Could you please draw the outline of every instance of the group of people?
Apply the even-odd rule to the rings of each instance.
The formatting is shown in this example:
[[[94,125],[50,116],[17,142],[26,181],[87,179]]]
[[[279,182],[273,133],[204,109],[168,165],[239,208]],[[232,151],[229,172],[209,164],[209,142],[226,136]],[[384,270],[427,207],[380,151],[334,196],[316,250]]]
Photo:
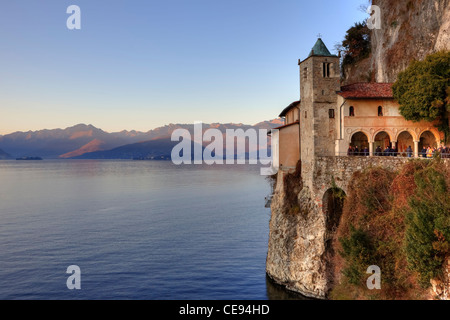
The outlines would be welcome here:
[[[450,158],[450,147],[448,146],[441,146],[438,148],[436,148],[428,146],[426,149],[425,145],[421,151],[421,156],[424,158],[432,158],[437,154],[441,154],[439,155],[443,158]]]
[[[358,146],[352,147],[354,146],[349,146],[349,148],[347,154],[349,156],[369,156],[370,154],[369,149],[368,147],[362,148],[359,151]]]
[[[387,146],[384,150],[379,146],[378,146],[375,151],[375,156],[397,156],[399,155],[398,150],[397,148],[392,148],[391,146]],[[408,157],[410,157],[410,156],[408,153]],[[411,153],[412,155],[412,151],[411,149]]]
[[[413,148],[410,145],[403,153],[399,153],[397,148],[393,148],[390,146],[388,146],[383,150],[379,145],[374,152],[374,156],[405,156],[410,158],[414,156]],[[421,157],[426,158],[433,158],[436,154],[440,154],[441,158],[450,158],[450,146],[442,146],[438,148],[434,148],[430,146],[426,147],[424,146],[420,154]],[[358,146],[352,147],[354,146],[349,146],[347,153],[348,156],[369,156],[370,152],[368,147],[361,148],[361,151]]]

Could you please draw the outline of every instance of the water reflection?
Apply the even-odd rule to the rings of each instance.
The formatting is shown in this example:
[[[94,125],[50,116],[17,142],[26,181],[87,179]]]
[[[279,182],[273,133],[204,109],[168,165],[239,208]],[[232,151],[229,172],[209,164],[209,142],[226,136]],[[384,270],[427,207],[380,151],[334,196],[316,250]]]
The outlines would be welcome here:
[[[280,285],[275,283],[270,277],[266,276],[266,286],[267,296],[269,300],[314,300],[311,298],[309,298],[297,293],[288,290],[284,287]]]

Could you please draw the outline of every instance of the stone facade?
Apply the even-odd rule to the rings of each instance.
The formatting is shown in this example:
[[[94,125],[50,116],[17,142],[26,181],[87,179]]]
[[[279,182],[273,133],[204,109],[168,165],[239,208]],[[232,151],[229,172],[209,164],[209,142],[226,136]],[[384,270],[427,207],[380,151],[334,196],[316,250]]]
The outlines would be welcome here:
[[[336,155],[345,155],[349,146],[358,146],[361,151],[362,144],[368,147],[370,155],[373,156],[378,145],[383,151],[388,145],[396,149],[403,154],[410,145],[413,153],[417,158],[423,147],[436,147],[440,146],[444,138],[444,134],[436,129],[433,123],[424,121],[418,122],[407,121],[400,115],[398,103],[391,99],[346,99],[338,94],[338,103],[341,107],[339,114],[339,127],[340,135],[336,141]],[[360,133],[364,138],[362,142],[354,137]],[[381,107],[382,115],[378,115],[379,108]]]
[[[301,159],[303,167],[311,169],[312,162],[316,156],[345,156],[349,147],[367,148],[370,156],[375,156],[377,147],[384,151],[388,146],[404,154],[409,146],[412,150],[413,156],[418,157],[423,147],[439,147],[444,142],[444,134],[436,129],[435,124],[430,122],[415,122],[404,120],[399,111],[399,105],[393,98],[392,83],[358,83],[341,87],[340,72],[340,60],[338,56],[330,54],[323,41],[319,38],[309,57],[299,62],[300,80],[300,92],[301,100],[295,102],[285,109],[280,116],[285,118],[285,126],[277,129],[284,130],[289,125],[297,125],[299,133],[298,141],[291,135],[278,145],[284,144],[284,148],[295,150],[293,158],[291,153],[285,152],[278,157],[274,162],[279,163],[294,163]],[[289,155],[289,160],[285,159],[282,155]],[[281,133],[278,139],[282,139]]]

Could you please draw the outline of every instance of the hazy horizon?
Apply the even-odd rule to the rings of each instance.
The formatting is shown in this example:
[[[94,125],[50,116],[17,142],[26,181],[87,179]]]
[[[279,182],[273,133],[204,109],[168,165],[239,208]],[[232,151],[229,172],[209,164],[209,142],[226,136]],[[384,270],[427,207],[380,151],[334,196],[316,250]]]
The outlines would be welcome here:
[[[124,129],[116,131],[108,131],[94,124],[88,123],[79,123],[65,127],[42,128],[35,130],[15,131],[1,134],[0,132],[0,136],[5,136],[10,134],[17,133],[37,132],[45,130],[63,130],[71,128],[82,125],[85,126],[92,126],[97,129],[101,130],[107,133],[117,133],[126,131],[127,132],[133,132],[133,131],[141,133],[146,133],[156,129],[172,125],[192,125],[195,123],[170,123],[164,124],[160,126],[141,131],[142,130],[130,129]],[[220,124],[224,125],[231,124],[235,125],[254,126],[260,123],[278,121],[276,120],[282,121],[280,117],[268,120],[264,120],[257,123],[253,123],[231,122],[203,122],[204,125],[215,124]]]

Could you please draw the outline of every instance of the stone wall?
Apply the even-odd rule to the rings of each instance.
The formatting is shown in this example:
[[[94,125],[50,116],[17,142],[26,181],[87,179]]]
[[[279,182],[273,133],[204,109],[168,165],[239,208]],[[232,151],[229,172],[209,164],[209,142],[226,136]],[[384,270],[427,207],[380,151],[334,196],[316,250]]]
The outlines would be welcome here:
[[[315,163],[313,176],[314,186],[313,191],[315,203],[320,207],[322,206],[322,199],[324,194],[332,185],[332,179],[334,178],[337,187],[341,188],[347,194],[348,186],[354,172],[362,170],[371,167],[382,167],[394,171],[400,168],[405,163],[411,160],[411,158],[394,157],[365,157],[355,156],[353,157],[317,157]],[[423,161],[427,161],[425,158]]]

